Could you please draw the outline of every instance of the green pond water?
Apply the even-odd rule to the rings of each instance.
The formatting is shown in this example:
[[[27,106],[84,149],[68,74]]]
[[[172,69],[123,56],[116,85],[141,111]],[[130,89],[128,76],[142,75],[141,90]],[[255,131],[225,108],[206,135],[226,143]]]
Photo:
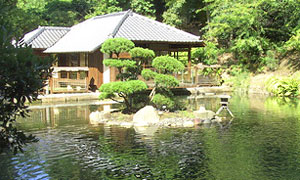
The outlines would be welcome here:
[[[72,179],[140,179],[185,180],[189,179],[226,180],[261,180],[274,179],[287,180],[300,179],[300,103],[298,99],[289,99],[255,96],[250,97],[235,95],[230,100],[229,106],[235,117],[232,121],[228,120],[222,124],[218,124],[208,127],[199,126],[191,128],[166,128],[154,130],[147,133],[140,129],[129,129],[115,126],[93,125],[89,124],[89,114],[94,111],[103,109],[103,106],[83,104],[59,106],[58,107],[46,106],[32,109],[31,117],[19,120],[19,128],[38,137],[40,142],[30,144],[24,148],[25,152],[14,155],[0,155],[0,179],[6,180],[15,179],[59,179],[63,180]],[[195,110],[203,103],[207,108],[216,112],[220,105],[218,97],[193,100],[186,100],[188,108]]]

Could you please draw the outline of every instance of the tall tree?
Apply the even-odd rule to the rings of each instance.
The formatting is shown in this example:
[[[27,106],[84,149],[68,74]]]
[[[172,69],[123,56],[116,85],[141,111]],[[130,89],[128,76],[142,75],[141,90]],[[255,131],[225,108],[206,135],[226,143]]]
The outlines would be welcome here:
[[[205,5],[203,1],[201,0],[165,0],[166,2],[166,10],[163,14],[164,22],[171,25],[185,30],[189,32],[194,32],[192,33],[199,34],[200,29],[205,26],[206,22],[206,16],[204,11],[199,11],[199,9],[202,9]]]
[[[282,43],[290,38],[292,32],[300,21],[299,10],[300,4],[298,0],[281,1],[265,0],[236,0],[238,1],[228,0],[224,1],[220,0],[204,0],[207,4],[205,10],[209,11],[211,19],[208,25],[204,28],[206,40],[216,43],[219,48],[224,48],[225,51],[233,53],[237,61],[252,70],[256,70],[261,67],[267,65],[271,65],[279,61],[272,57],[277,46],[281,46]]]
[[[42,59],[34,55],[31,48],[18,46],[19,45],[12,45],[11,40],[19,35],[15,28],[18,27],[15,19],[8,17],[15,17],[12,13],[19,12],[15,2],[9,2],[4,0],[0,0],[0,14],[5,15],[11,15],[4,17],[0,16],[0,68],[0,93],[0,152],[7,148],[9,148],[14,151],[21,150],[23,145],[30,140],[33,140],[32,136],[28,137],[22,132],[17,129],[15,125],[16,118],[20,116],[25,117],[28,111],[25,102],[31,102],[37,99],[38,91],[45,86],[45,80],[49,77],[51,73],[50,69],[52,60],[48,58]]]

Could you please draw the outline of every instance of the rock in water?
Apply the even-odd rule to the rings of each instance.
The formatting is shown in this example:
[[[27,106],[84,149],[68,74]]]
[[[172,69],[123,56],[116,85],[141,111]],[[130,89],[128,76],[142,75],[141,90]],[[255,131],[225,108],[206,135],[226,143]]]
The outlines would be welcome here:
[[[145,106],[145,107],[139,110],[133,117],[133,122],[134,126],[148,126],[153,125],[159,122],[159,117],[157,112],[153,106]]]

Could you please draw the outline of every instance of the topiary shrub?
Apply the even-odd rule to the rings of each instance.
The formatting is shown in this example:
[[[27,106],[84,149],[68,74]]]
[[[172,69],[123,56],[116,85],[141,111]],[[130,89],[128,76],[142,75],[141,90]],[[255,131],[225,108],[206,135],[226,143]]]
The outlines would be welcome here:
[[[116,54],[119,59],[119,57],[120,53],[129,52],[135,46],[133,42],[125,38],[112,38],[107,40],[101,45],[101,49],[100,51],[102,52],[110,55],[111,58],[112,56],[112,54]]]
[[[136,47],[134,48],[129,51],[130,55],[133,59],[139,59],[146,60],[151,59],[155,57],[155,54],[153,50],[148,49],[146,48]]]
[[[157,57],[153,60],[152,65],[156,70],[157,72],[147,69],[143,70],[141,74],[144,79],[149,80],[153,79],[155,83],[155,87],[152,90],[149,96],[149,97],[151,101],[157,108],[161,109],[164,104],[168,110],[174,110],[176,109],[174,96],[172,92],[171,93],[170,88],[179,86],[179,82],[176,78],[169,74],[180,71],[184,69],[184,65],[179,61],[176,59],[169,56],[160,56],[158,57]]]
[[[155,72],[149,69],[143,69],[143,70],[141,74],[144,79],[148,81],[149,80],[156,78],[155,77],[158,73]]]
[[[184,70],[184,66],[181,62],[174,58],[169,56],[161,56],[157,57],[153,60],[152,65],[155,69],[157,69],[160,73],[165,74],[169,74],[174,72],[178,72]]]
[[[163,94],[158,93],[156,94],[155,94],[151,102],[152,102],[157,109],[164,110],[163,106],[164,107],[165,105],[165,108],[169,110],[173,110],[175,107],[175,102],[173,98],[169,96],[167,96]]]
[[[104,84],[99,88],[100,92],[102,92],[99,97],[101,100],[109,98],[110,99],[117,102],[125,105],[125,111],[123,112],[135,112],[136,110],[133,106],[134,99],[139,97],[135,95],[147,89],[147,85],[142,81],[138,80],[130,80],[128,81],[124,81],[112,82],[105,84]],[[121,98],[124,100],[122,101],[121,101],[117,98]]]

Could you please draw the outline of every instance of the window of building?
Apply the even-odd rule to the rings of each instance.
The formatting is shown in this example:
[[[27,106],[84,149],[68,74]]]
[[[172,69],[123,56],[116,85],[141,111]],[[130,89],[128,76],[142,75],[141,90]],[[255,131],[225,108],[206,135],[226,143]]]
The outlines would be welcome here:
[[[69,72],[69,78],[72,79],[77,79],[77,72]]]
[[[78,72],[80,73],[80,79],[85,79],[87,76],[87,72],[83,71]]]
[[[68,58],[70,62],[70,66],[72,67],[76,67],[80,66],[80,57],[79,53],[74,54],[76,53],[72,54],[70,54],[69,53]]]
[[[60,74],[60,78],[67,78],[67,72],[65,71],[61,71]]]

